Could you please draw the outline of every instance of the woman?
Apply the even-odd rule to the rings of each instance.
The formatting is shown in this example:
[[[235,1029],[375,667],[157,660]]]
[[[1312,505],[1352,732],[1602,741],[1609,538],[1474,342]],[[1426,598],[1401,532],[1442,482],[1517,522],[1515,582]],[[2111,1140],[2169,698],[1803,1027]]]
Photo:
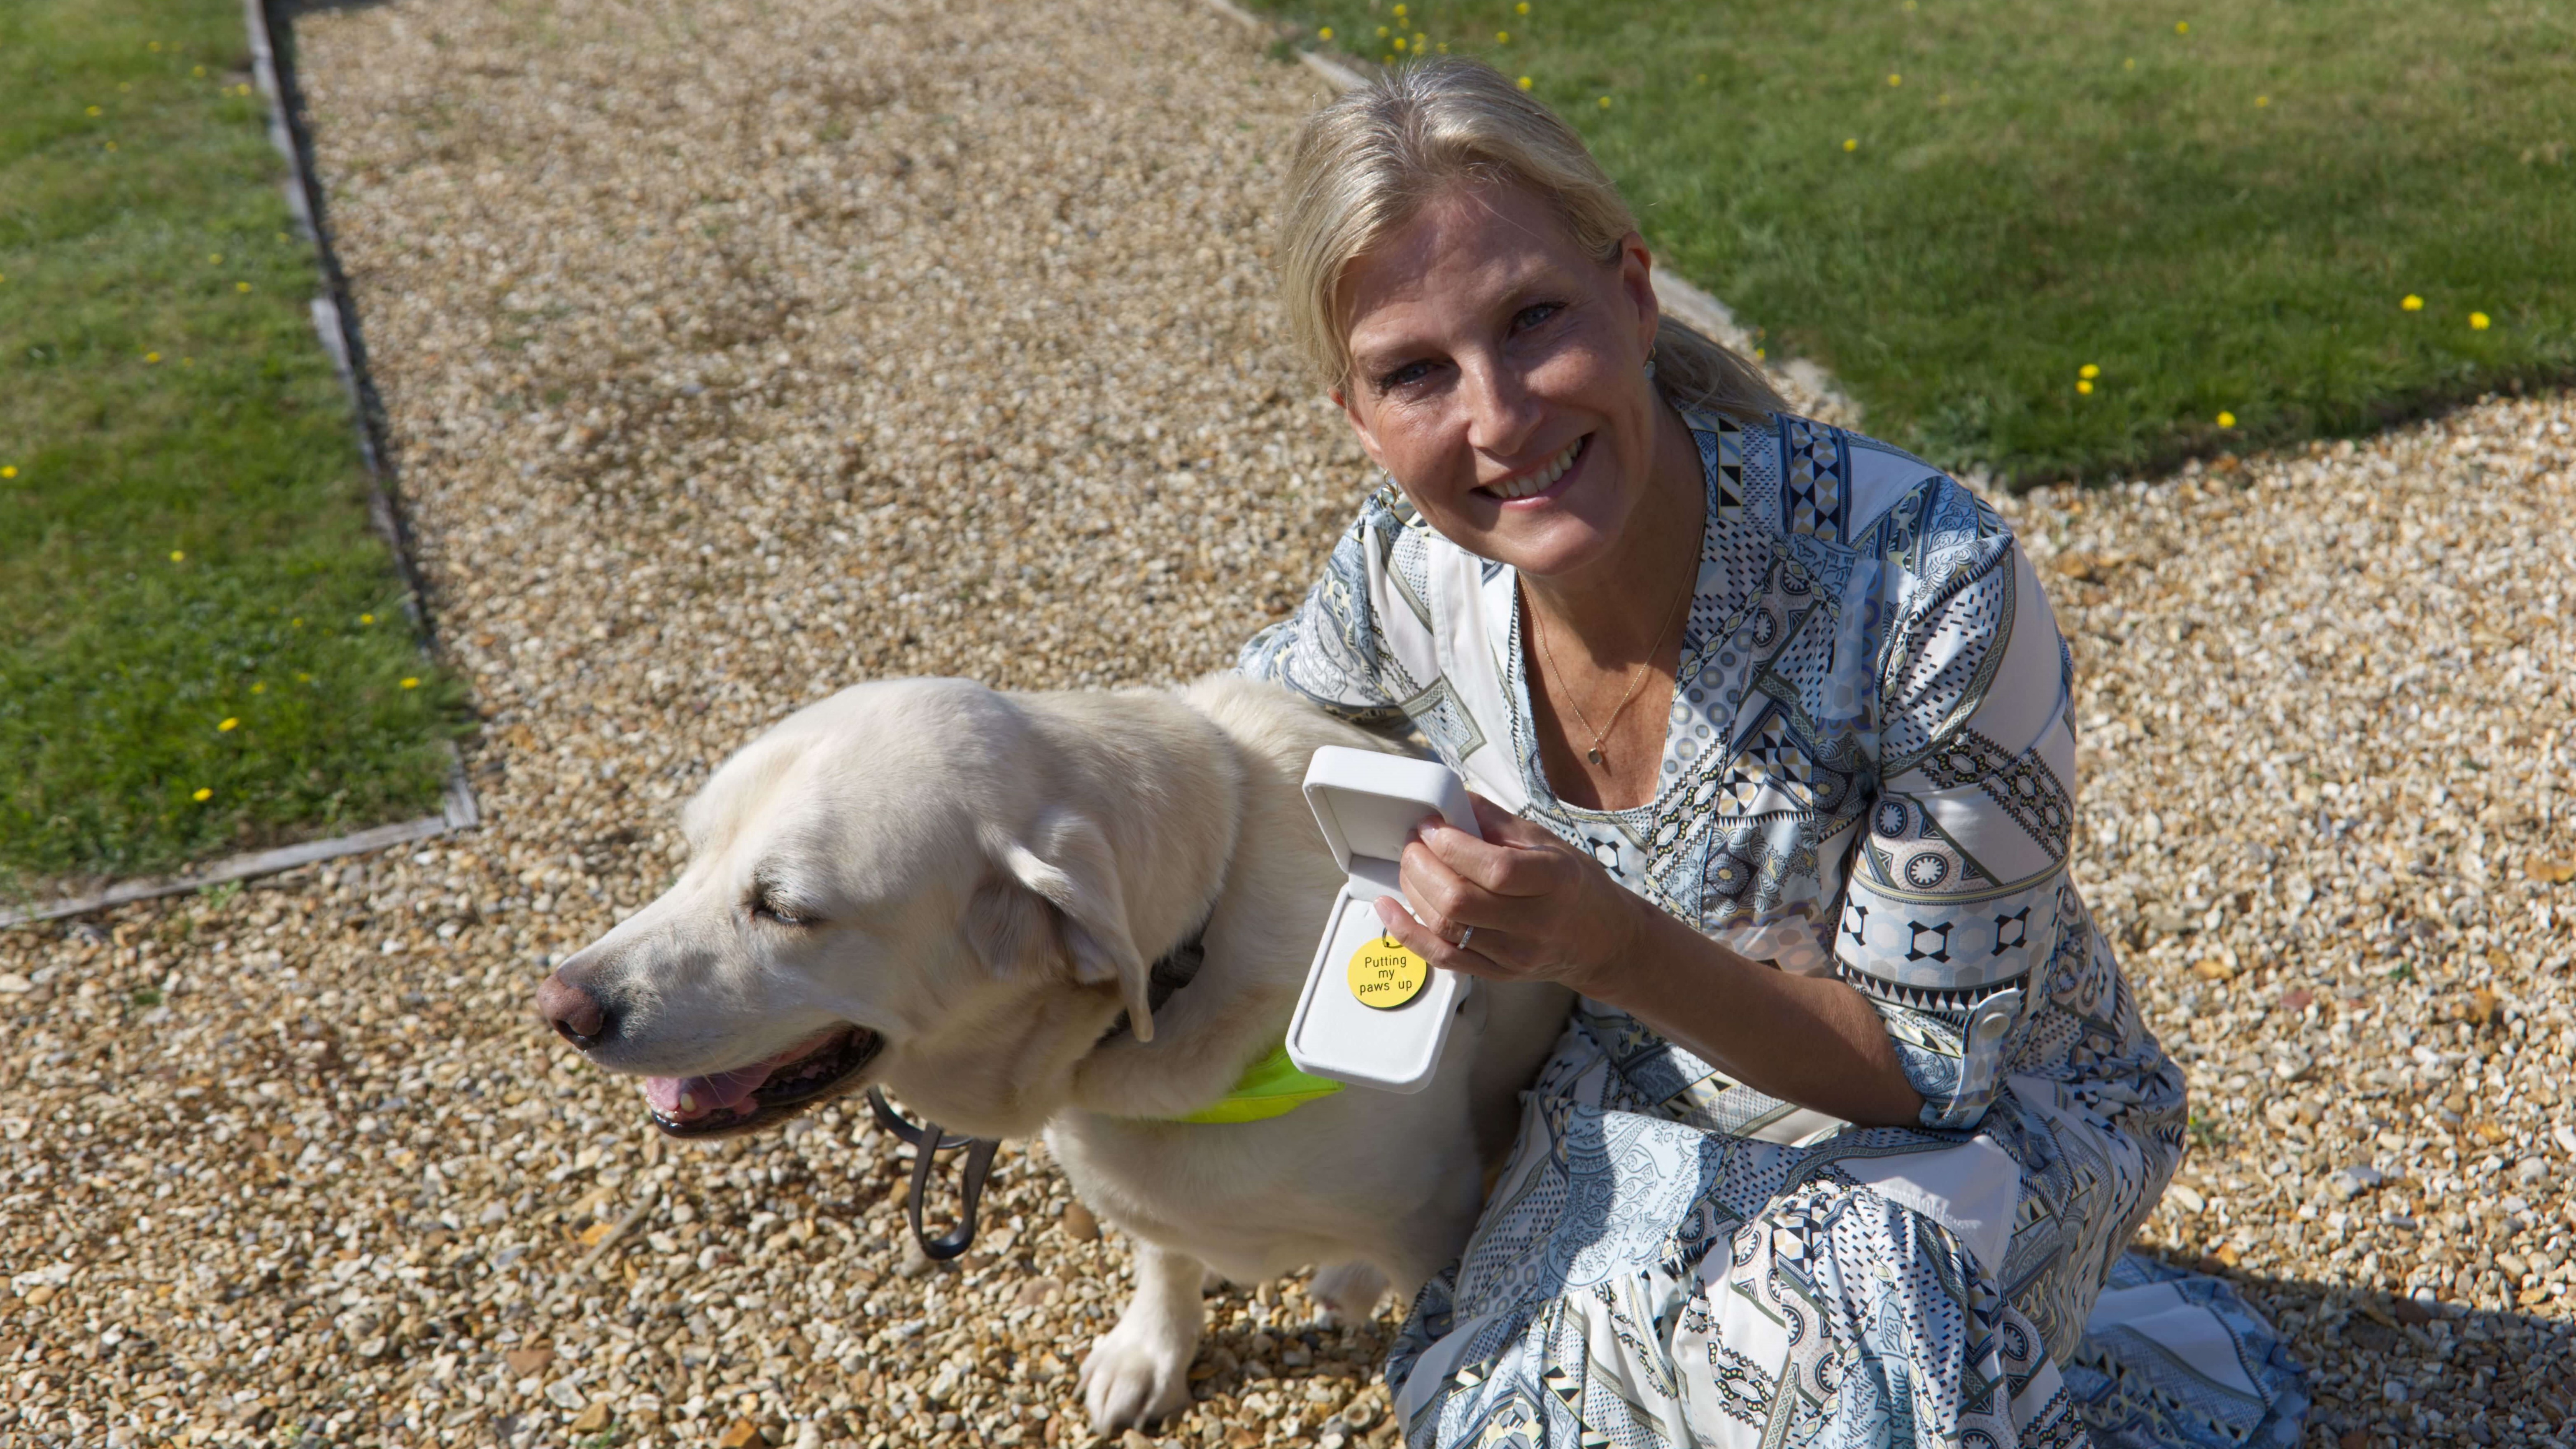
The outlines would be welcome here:
[[[1241,664],[1351,718],[1416,730],[1476,791],[1483,839],[1428,821],[1402,860],[1406,910],[1380,902],[1387,931],[1440,966],[1491,979],[1556,979],[1584,999],[1531,1095],[1519,1143],[1459,1264],[1422,1291],[1389,1368],[1410,1444],[2080,1442],[2294,1442],[2305,1403],[2267,1330],[2220,1284],[2120,1255],[2180,1158],[2185,1095],[2067,874],[2075,759],[2066,655],[2031,567],[1996,514],[1935,468],[1879,442],[1791,416],[1749,364],[1659,314],[1634,218],[1572,132],[1487,67],[1435,60],[1345,95],[1308,122],[1291,174],[1282,269],[1294,332],[1390,485],[1368,501],[1298,614],[1248,643]],[[2142,1339],[2119,1308],[2161,1311]]]

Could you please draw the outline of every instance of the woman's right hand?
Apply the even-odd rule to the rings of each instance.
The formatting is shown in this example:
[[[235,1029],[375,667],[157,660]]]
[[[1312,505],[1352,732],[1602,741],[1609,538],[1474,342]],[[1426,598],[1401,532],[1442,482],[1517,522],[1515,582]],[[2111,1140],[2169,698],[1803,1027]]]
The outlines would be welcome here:
[[[1615,993],[1613,975],[1636,956],[1640,912],[1654,908],[1612,878],[1595,860],[1544,828],[1472,794],[1470,799],[1483,840],[1433,817],[1418,827],[1400,862],[1404,901],[1382,898],[1375,905],[1385,933],[1438,967],[1496,981],[1550,981],[1603,1000]]]

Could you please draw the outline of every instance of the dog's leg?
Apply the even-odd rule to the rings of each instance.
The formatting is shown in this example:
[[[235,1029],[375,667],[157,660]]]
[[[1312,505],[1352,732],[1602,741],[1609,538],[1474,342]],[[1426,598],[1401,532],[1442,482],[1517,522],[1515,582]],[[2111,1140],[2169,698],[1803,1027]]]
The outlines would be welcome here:
[[[1205,1266],[1189,1256],[1136,1239],[1135,1293],[1116,1326],[1094,1343],[1077,1380],[1096,1434],[1113,1435],[1128,1427],[1160,1420],[1190,1404],[1187,1373],[1198,1347],[1204,1321],[1200,1289]]]
[[[1312,1295],[1327,1311],[1328,1321],[1347,1324],[1366,1321],[1373,1316],[1376,1305],[1390,1286],[1386,1275],[1373,1265],[1358,1260],[1325,1267],[1316,1273],[1311,1288]]]

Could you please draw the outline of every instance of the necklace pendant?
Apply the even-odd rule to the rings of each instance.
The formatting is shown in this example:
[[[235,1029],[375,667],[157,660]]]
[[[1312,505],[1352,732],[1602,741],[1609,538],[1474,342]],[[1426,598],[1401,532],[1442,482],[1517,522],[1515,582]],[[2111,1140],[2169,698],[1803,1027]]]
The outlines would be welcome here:
[[[1601,752],[1597,747],[1587,750],[1587,757],[1590,763],[1597,766],[1603,763],[1603,757]]]

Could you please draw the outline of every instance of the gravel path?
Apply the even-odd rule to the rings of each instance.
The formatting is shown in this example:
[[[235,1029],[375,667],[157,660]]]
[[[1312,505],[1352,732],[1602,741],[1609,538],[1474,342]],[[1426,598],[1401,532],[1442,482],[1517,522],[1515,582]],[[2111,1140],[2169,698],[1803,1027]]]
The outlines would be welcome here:
[[[491,824],[467,838],[0,938],[0,1438],[39,1443],[566,1442],[616,1426],[632,1443],[1081,1444],[1070,1369],[1123,1298],[1124,1248],[1098,1238],[1037,1155],[1006,1149],[978,1254],[938,1271],[906,1257],[891,1200],[898,1162],[860,1116],[830,1111],[718,1151],[660,1147],[634,1098],[536,1029],[528,998],[548,956],[587,941],[668,878],[676,805],[721,755],[785,710],[863,676],[950,671],[1018,687],[1177,679],[1214,666],[1298,592],[1368,479],[1278,341],[1262,254],[1269,187],[1292,123],[1322,89],[1183,0],[991,9],[801,4],[496,6],[404,0],[300,23],[319,140],[443,634],[491,718],[471,756]],[[2569,643],[2576,403],[2501,399],[2365,445],[2012,507],[2054,585],[2085,696],[2091,887],[2161,1028],[2192,1064],[2204,1138],[2149,1237],[2247,1282],[2320,1372],[2320,1423],[2384,1442],[2528,1442],[2569,1413],[2570,1005]],[[1393,1434],[1371,1372],[1392,1322],[1324,1333],[1296,1284],[1218,1293],[1197,1405],[1167,1443],[1383,1443]]]

